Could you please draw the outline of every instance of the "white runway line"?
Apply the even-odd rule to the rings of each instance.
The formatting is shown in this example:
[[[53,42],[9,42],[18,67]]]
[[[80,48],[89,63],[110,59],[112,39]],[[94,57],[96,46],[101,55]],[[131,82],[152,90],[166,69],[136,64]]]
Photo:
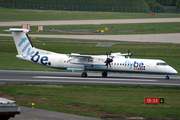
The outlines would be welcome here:
[[[33,78],[46,79],[76,79],[81,80],[79,79],[85,80],[83,79],[88,80],[93,78],[88,78],[77,77],[79,78],[75,77],[61,77],[47,76],[33,76]],[[109,80],[116,81],[159,81],[157,80],[147,80],[133,79],[121,79],[107,78],[94,78],[96,80],[101,80],[105,81]]]

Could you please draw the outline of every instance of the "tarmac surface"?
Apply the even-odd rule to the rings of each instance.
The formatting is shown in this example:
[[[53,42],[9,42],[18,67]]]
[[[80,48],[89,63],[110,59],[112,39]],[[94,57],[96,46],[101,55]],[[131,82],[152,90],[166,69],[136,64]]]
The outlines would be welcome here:
[[[180,86],[180,76],[178,75],[171,75],[169,80],[166,80],[165,77],[166,75],[143,74],[126,74],[112,73],[108,73],[108,76],[106,77],[102,77],[101,73],[92,73],[88,72],[88,77],[81,77],[81,72],[56,72],[36,71],[27,71],[9,70],[0,70],[0,82],[1,84],[6,83],[39,83],[58,84],[99,84],[118,85],[149,85],[168,86]]]
[[[20,107],[21,111],[19,115],[17,115],[13,118],[8,119],[11,120],[100,120],[97,118],[87,117],[78,115],[74,115],[65,113],[57,112],[48,110],[44,110],[40,109],[27,107],[21,106]]]
[[[37,37],[48,38],[67,38],[74,39],[91,40],[110,40],[121,41],[138,42],[151,42],[155,43],[153,42],[160,43],[169,43],[180,44],[180,33],[169,33],[165,34],[141,34],[135,35],[137,34],[125,35],[47,35],[33,34],[29,34],[29,36]],[[12,34],[0,34],[0,36],[12,36]]]
[[[5,22],[0,22],[0,26],[21,26],[23,24],[30,24],[31,26],[48,25],[78,25],[93,24],[97,25],[102,24],[118,24],[135,23],[158,23],[175,22],[180,22],[180,18],[152,18],[154,19],[151,18],[147,19],[113,19],[97,20],[60,20],[44,21],[21,21]]]

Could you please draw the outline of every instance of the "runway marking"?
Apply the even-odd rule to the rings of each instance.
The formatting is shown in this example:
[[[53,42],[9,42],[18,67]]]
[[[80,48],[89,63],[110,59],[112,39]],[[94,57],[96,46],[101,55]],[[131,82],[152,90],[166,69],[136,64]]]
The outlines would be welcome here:
[[[144,83],[130,82],[113,82],[99,81],[73,81],[59,80],[34,80],[28,79],[30,80],[22,79],[0,79],[0,81],[12,81],[16,82],[14,81],[19,82],[46,82],[53,83],[51,82],[64,83],[84,83],[99,84],[123,84],[138,85],[158,85],[173,86],[180,86],[180,84],[163,83]]]
[[[79,78],[75,77],[61,77],[47,76],[33,76],[33,78],[44,79],[81,79],[85,80],[83,79],[88,80],[93,78],[87,78],[77,77]],[[105,81],[109,80],[116,81],[125,81],[123,80],[128,81],[159,81],[157,80],[147,80],[133,79],[121,79],[107,78],[95,78],[95,80],[101,80]]]
[[[119,74],[111,75],[108,74],[108,77],[121,77],[134,78],[135,77],[144,78],[142,79],[147,78],[164,78],[166,76],[149,76],[151,77],[143,75],[142,77],[142,75],[136,76],[138,75],[134,75],[128,76],[128,73],[127,75],[123,75]],[[100,75],[88,75],[91,76],[102,76]]]

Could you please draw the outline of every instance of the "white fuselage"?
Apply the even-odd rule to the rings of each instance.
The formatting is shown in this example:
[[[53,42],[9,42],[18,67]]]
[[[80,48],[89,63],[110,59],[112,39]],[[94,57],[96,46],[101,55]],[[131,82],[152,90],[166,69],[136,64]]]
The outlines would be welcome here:
[[[126,58],[121,56],[122,57],[116,56],[113,58],[113,62],[111,62],[111,66],[101,66],[91,65],[97,63],[97,64],[104,63],[103,58],[104,60],[106,59],[106,55],[96,56],[91,55],[95,58],[97,57],[97,60],[88,59],[83,59],[81,60],[76,58],[70,57],[69,56],[69,55],[64,54],[60,54],[48,51],[42,50],[36,48],[37,52],[34,56],[30,56],[24,59],[21,55],[17,55],[18,58],[22,59],[36,63],[47,66],[48,67],[59,69],[72,70],[79,70],[100,71],[119,72],[137,73],[141,73],[160,74],[168,74],[166,75],[173,74],[177,74],[177,71],[173,68],[165,63],[165,62],[161,60],[145,59]],[[99,61],[98,57],[101,58]]]

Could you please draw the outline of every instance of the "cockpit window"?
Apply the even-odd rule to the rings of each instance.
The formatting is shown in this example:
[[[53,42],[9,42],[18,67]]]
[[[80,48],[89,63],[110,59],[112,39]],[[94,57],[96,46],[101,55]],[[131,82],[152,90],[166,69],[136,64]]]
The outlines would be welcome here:
[[[162,66],[166,66],[167,64],[168,63],[163,63],[160,62],[156,64],[160,66],[161,65]]]

